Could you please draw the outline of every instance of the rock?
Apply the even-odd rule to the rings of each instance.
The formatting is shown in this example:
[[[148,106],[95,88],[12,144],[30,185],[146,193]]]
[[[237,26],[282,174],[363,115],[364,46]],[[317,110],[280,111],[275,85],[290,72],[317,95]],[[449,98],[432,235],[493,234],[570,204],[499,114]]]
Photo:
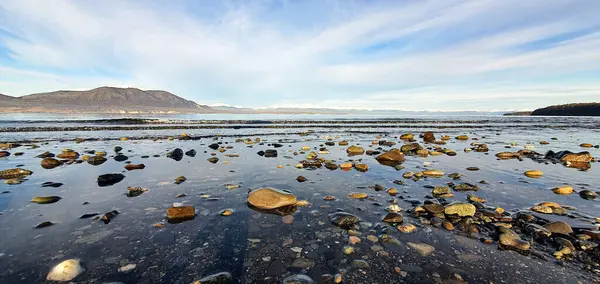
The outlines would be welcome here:
[[[445,211],[445,207],[443,205],[435,203],[427,203],[422,206],[426,211],[432,214],[439,214]]]
[[[231,216],[233,214],[233,210],[231,209],[226,209],[222,210],[219,214],[222,216]]]
[[[101,213],[95,212],[97,213],[87,213],[80,216],[79,219],[87,219],[93,217],[94,217],[100,214]]]
[[[450,188],[446,186],[437,186],[432,190],[432,194],[435,196],[443,195],[446,194],[450,193]]]
[[[41,187],[52,187],[57,188],[63,185],[63,183],[53,182],[45,182],[41,184]]]
[[[213,150],[216,150],[220,147],[219,144],[215,143],[211,144],[208,146],[208,147]]]
[[[14,169],[9,169],[0,171],[0,179],[7,179],[20,178],[31,175],[33,173],[32,171],[20,168],[12,168]]]
[[[120,146],[115,146],[113,149],[115,153],[118,153],[122,151],[124,149]]]
[[[365,150],[362,147],[354,145],[349,147],[346,150],[347,154],[352,156],[353,155],[360,155],[364,154]]]
[[[414,135],[411,133],[405,133],[407,134],[402,134],[400,137],[400,139],[405,140],[412,140],[414,139]]]
[[[589,148],[593,147],[593,144],[589,143],[584,143],[580,144],[580,147],[585,148]]]
[[[72,151],[63,151],[62,153],[57,155],[56,157],[63,159],[67,159],[72,160],[79,158],[79,153]]]
[[[583,190],[579,192],[580,197],[587,200],[591,200],[595,199],[598,195],[596,192],[589,190]]]
[[[349,243],[352,245],[354,245],[361,242],[361,239],[359,237],[355,236],[349,236]]]
[[[415,231],[416,231],[416,226],[412,224],[404,224],[397,226],[398,231],[402,232],[403,233],[411,233]]]
[[[341,141],[337,144],[340,146],[346,146],[350,143],[349,142],[344,140],[342,141]]]
[[[35,226],[34,228],[38,229],[41,228],[48,227],[54,225],[54,223],[50,221],[46,221],[42,222]]]
[[[56,159],[52,158],[44,158],[41,162],[41,166],[45,169],[52,169],[61,165],[62,165],[62,162]]]
[[[248,198],[248,203],[257,208],[262,209],[273,209],[286,206],[294,205],[297,200],[295,195],[287,191],[280,190],[273,188],[261,188],[253,190],[249,193]]]
[[[395,196],[400,192],[395,188],[391,188],[386,191],[389,195],[394,196]]]
[[[426,170],[421,173],[424,175],[430,177],[442,177],[444,174],[444,172],[440,170],[436,170],[435,169],[431,170]]]
[[[338,169],[338,165],[335,164],[330,162],[326,162],[328,163],[325,163],[325,168],[329,169],[330,170],[334,170]]]
[[[593,158],[589,152],[572,153],[568,151],[564,151],[556,153],[558,158],[562,161],[564,162],[577,163],[590,163],[593,159]],[[545,155],[547,159],[551,151]]]
[[[116,155],[113,159],[118,162],[128,161],[126,160],[128,160],[128,156],[121,154],[117,154],[119,155]]]
[[[462,141],[467,140],[470,138],[466,135],[458,135],[460,136],[456,136],[455,139],[458,140],[464,140]]]
[[[74,279],[85,271],[81,264],[79,260],[75,259],[69,259],[60,263],[53,268],[47,275],[46,279],[50,281],[70,281]]]
[[[184,182],[185,180],[186,182],[186,177],[182,176],[180,176],[175,179],[175,184],[180,184]]]
[[[185,152],[185,155],[191,157],[195,157],[197,153],[194,149],[192,149],[190,150]]]
[[[31,201],[31,202],[41,204],[50,204],[58,202],[62,198],[58,196],[43,196],[41,197],[34,197]]]
[[[314,262],[308,259],[304,258],[299,258],[295,259],[291,266],[291,267],[296,268],[307,269],[307,270],[313,267],[314,266]]]
[[[110,223],[112,219],[118,215],[120,213],[116,210],[112,210],[112,211],[105,213],[101,218],[102,221],[106,224]]]
[[[504,249],[513,249],[519,251],[528,251],[532,245],[528,242],[523,240],[513,231],[507,228],[500,227],[501,232],[499,236],[499,248]]]
[[[328,215],[330,221],[335,225],[341,228],[346,230],[350,229],[353,225],[359,222],[360,222],[360,218],[352,214],[344,212],[336,212]]]
[[[413,144],[409,144],[401,146],[400,151],[404,153],[409,153],[413,154],[417,152],[419,150],[424,149],[417,143],[411,143]]]
[[[95,166],[100,165],[107,161],[107,159],[103,156],[95,155],[97,156],[92,156],[87,159],[87,163]]]
[[[368,165],[366,164],[355,164],[354,167],[357,171],[364,172],[368,171]]]
[[[370,268],[370,266],[366,261],[362,260],[353,260],[351,263],[351,267],[357,269],[366,269]]]
[[[176,161],[181,161],[183,157],[184,154],[182,149],[178,148],[175,149],[167,153],[167,157],[172,159]]]
[[[572,186],[568,185],[562,185],[551,190],[556,194],[563,195],[568,195],[574,193],[574,190]]]
[[[473,204],[467,203],[452,203],[454,204],[450,204],[445,207],[444,212],[447,215],[458,215],[459,217],[474,216],[475,212],[476,212],[476,208]]]
[[[126,194],[128,198],[129,197],[135,197],[140,195],[147,191],[148,191],[148,189],[139,187],[128,187],[127,190],[128,190]]]
[[[429,132],[425,132],[423,137],[423,141],[428,143],[432,143],[436,141],[436,139],[433,132],[427,131]]]
[[[544,226],[546,229],[552,233],[555,233],[567,235],[573,233],[573,230],[569,224],[565,222],[561,221],[556,221],[558,222],[552,222]]]
[[[105,174],[98,176],[97,180],[98,186],[102,187],[109,186],[113,185],[121,181],[126,177],[122,174],[116,173],[113,173],[109,174]]]
[[[47,151],[41,154],[36,156],[38,158],[48,158],[55,157],[55,155],[54,154]]]
[[[540,178],[543,174],[543,172],[538,170],[531,170],[524,172],[524,175],[531,178]]]
[[[194,284],[229,284],[233,283],[233,279],[232,275],[228,272],[221,272],[219,273],[218,273],[203,277],[203,278],[192,283]]]
[[[316,282],[311,278],[305,275],[299,274],[295,274],[297,275],[292,275],[285,278],[282,283],[285,284],[316,284]]]
[[[278,154],[277,150],[273,149],[269,149],[264,152],[264,157],[268,157],[266,158],[273,157],[277,157],[278,155]]]
[[[308,155],[307,153],[306,159],[309,160],[314,160],[316,159],[318,155],[313,151],[311,151]]]
[[[478,191],[479,189],[480,188],[476,185],[475,185],[468,183],[463,183],[456,185],[452,188],[456,191]]]
[[[295,179],[299,182],[305,182],[307,179],[303,176],[299,176]]]
[[[144,169],[145,167],[145,165],[143,164],[126,164],[124,168],[129,171],[133,170]]]
[[[391,213],[387,213],[382,220],[383,222],[390,223],[402,223],[403,221],[403,215],[399,213],[393,212],[389,212]]]
[[[353,165],[352,163],[348,162],[347,163],[343,163],[338,166],[343,170],[348,170],[352,169]]]
[[[192,206],[184,206],[180,207],[172,207],[168,208],[167,213],[167,217],[170,223],[171,222],[180,222],[194,219],[195,217],[195,208]]]
[[[542,205],[538,205],[530,208],[530,210],[540,213],[547,214],[551,214],[553,213],[553,209],[551,207]]]
[[[354,199],[365,199],[369,196],[368,195],[367,193],[352,193],[347,196]]]
[[[427,256],[431,254],[435,249],[436,248],[428,244],[422,243],[417,243],[407,242],[407,245],[411,248],[417,251],[418,254],[422,256]]]
[[[212,158],[208,158],[207,161],[211,163],[215,164],[220,160],[216,157],[210,157]]]
[[[521,158],[521,154],[520,153],[506,152],[499,152],[501,153],[497,153],[495,156],[501,159],[506,159]]]
[[[10,156],[10,152],[6,151],[0,151],[0,158],[5,157],[6,157]]]
[[[124,273],[128,273],[135,269],[136,266],[138,266],[134,263],[132,263],[119,267],[120,268],[116,270],[119,272]]]
[[[401,163],[405,161],[405,155],[397,149],[393,149],[376,157],[376,160],[380,163],[385,165],[394,166]]]
[[[473,195],[468,195],[468,197],[467,197],[469,201],[473,202],[484,203],[486,202],[486,200],[480,197]]]

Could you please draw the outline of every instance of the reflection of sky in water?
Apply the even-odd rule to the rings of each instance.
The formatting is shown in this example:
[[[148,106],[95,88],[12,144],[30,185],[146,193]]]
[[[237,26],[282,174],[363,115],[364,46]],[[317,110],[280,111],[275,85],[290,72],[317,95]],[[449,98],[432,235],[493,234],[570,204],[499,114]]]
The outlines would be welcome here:
[[[261,135],[265,145],[255,145],[251,148],[228,137],[220,140],[235,148],[216,155],[220,160],[216,165],[206,161],[212,151],[207,146],[215,141],[208,139],[193,141],[107,141],[85,142],[81,144],[50,142],[37,149],[18,148],[11,151],[25,151],[22,157],[12,156],[1,161],[1,170],[21,164],[35,173],[20,185],[0,184],[0,191],[9,190],[8,194],[0,194],[0,233],[0,253],[24,255],[13,265],[46,271],[36,263],[50,263],[56,255],[83,258],[90,273],[102,273],[106,258],[122,254],[124,258],[140,258],[133,248],[142,246],[149,250],[159,251],[182,239],[192,242],[201,231],[208,238],[229,228],[237,231],[231,246],[241,245],[264,229],[270,231],[274,242],[281,243],[279,236],[289,233],[281,224],[281,217],[256,213],[247,207],[245,196],[248,189],[265,186],[288,189],[314,205],[310,208],[301,208],[294,214],[297,238],[303,238],[301,232],[307,232],[305,237],[310,239],[316,220],[327,220],[310,214],[317,209],[325,214],[340,208],[356,214],[367,221],[375,223],[380,220],[384,207],[378,207],[371,201],[350,200],[346,196],[351,192],[364,191],[372,194],[378,203],[385,205],[391,197],[384,192],[356,188],[381,184],[387,187],[397,187],[403,197],[423,200],[431,191],[424,185],[441,185],[452,180],[447,177],[436,179],[430,178],[415,182],[406,179],[407,187],[392,184],[405,171],[422,171],[424,161],[430,162],[432,168],[464,174],[463,182],[476,183],[483,179],[489,181],[475,194],[486,199],[488,205],[502,207],[508,210],[528,208],[540,201],[552,201],[576,207],[579,212],[593,215],[600,211],[599,201],[583,200],[577,195],[557,196],[549,189],[564,183],[597,191],[599,168],[594,164],[587,173],[552,164],[540,164],[527,159],[498,161],[493,155],[512,142],[519,143],[518,150],[526,143],[535,144],[535,151],[560,150],[580,151],[578,145],[583,142],[595,142],[593,131],[553,129],[518,131],[508,128],[499,130],[457,129],[435,131],[435,135],[465,133],[475,137],[487,137],[481,140],[489,145],[490,153],[462,153],[469,142],[449,141],[447,147],[458,151],[456,157],[440,156],[424,158],[409,157],[404,164],[405,170],[399,171],[380,165],[370,156],[347,157],[343,147],[329,145],[330,154],[324,156],[339,163],[352,159],[360,159],[369,165],[369,171],[365,173],[326,170],[301,170],[294,167],[303,157],[291,154],[305,144],[317,148],[325,141],[322,133],[301,137],[297,135]],[[102,165],[75,164],[50,170],[43,170],[35,156],[45,151],[58,152],[66,146],[80,152],[91,149],[112,153],[114,145],[119,145],[134,164],[145,163],[146,169],[123,173],[127,177],[117,185],[98,188],[95,177],[102,174],[123,172],[123,164],[110,159]],[[166,224],[166,232],[154,228],[153,224],[164,221],[166,210],[174,201],[195,206],[198,216],[195,220],[176,225]],[[255,152],[271,148],[266,145],[281,138],[313,140],[283,145],[277,158],[261,158]],[[348,134],[337,129],[327,134],[368,147],[375,134]],[[78,219],[83,213],[103,213],[117,209],[120,213],[110,224]],[[116,137],[137,135],[135,131],[119,132],[69,132],[68,137]],[[165,158],[166,151],[179,147],[185,151],[193,148],[199,153],[193,158],[185,156],[180,162]],[[59,195],[64,198],[55,204],[44,205],[29,203],[33,196]],[[124,194],[128,186],[146,187],[150,190],[138,197],[128,198]],[[527,179],[522,173],[530,169],[540,169],[546,174],[540,179]],[[184,131],[193,135],[221,133],[246,133],[234,130]],[[145,134],[176,135],[183,131],[137,131]],[[47,181],[65,183],[61,188],[41,188],[40,184]],[[48,220],[55,222],[54,226],[38,230],[31,229],[37,224]],[[219,210],[234,208],[234,216],[225,218],[218,216]],[[179,185],[172,184],[179,175],[187,176],[187,181]],[[466,193],[456,192],[454,200],[466,200]],[[338,200],[329,203],[322,199],[327,195],[334,195]],[[308,182],[299,183],[294,179],[299,175],[307,176]],[[282,129],[259,129],[261,133],[282,132]],[[239,189],[227,189],[223,184],[242,184]],[[401,236],[408,241],[418,241],[419,236]],[[481,171],[469,172],[466,167],[479,167]],[[587,149],[595,156],[599,156],[599,149]],[[224,157],[231,153],[241,154],[238,158]],[[540,140],[550,140],[550,145],[539,145]],[[403,209],[411,208],[409,204],[399,201]],[[218,200],[210,201],[202,196],[208,195]],[[185,193],[187,197],[175,198],[178,193]],[[15,258],[0,258],[0,263],[11,260]],[[404,131],[399,129],[393,131],[396,136]],[[44,135],[44,133],[27,133],[26,135]],[[141,155],[150,155],[149,159],[142,159]]]

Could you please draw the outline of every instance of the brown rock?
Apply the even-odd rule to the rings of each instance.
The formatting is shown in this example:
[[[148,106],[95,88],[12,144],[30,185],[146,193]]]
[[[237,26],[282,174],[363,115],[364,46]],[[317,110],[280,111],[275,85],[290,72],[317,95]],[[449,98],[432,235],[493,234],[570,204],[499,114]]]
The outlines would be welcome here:
[[[391,164],[392,164],[396,165],[405,161],[405,157],[404,154],[397,149],[393,149],[376,157],[376,160],[381,163],[386,165]]]
[[[192,206],[184,206],[182,207],[172,207],[168,208],[167,213],[167,217],[169,221],[173,221],[178,222],[182,221],[191,220],[195,218],[195,208]]]
[[[356,170],[361,171],[359,172],[364,172],[368,171],[368,165],[366,164],[355,164],[354,166]]]
[[[9,169],[0,171],[0,179],[8,179],[19,178],[30,175],[33,173],[32,171],[20,168],[12,168],[14,169]]]
[[[63,159],[68,159],[73,160],[78,158],[79,157],[79,153],[72,151],[66,151],[59,154],[58,153],[57,157]]]
[[[349,147],[348,147],[346,151],[349,155],[360,155],[364,154],[365,150],[361,147],[354,145]]]
[[[125,164],[125,169],[129,171],[133,170],[144,169],[145,167],[145,165],[143,164],[127,164],[126,166]]]
[[[544,227],[549,231],[553,233],[568,235],[572,233],[573,233],[573,231],[571,227],[568,223],[561,221],[556,221],[558,222],[553,222],[545,225]]]
[[[578,153],[570,153],[565,155],[560,159],[564,162],[575,163],[589,163],[591,162],[593,158],[589,152],[582,152]]]
[[[289,192],[273,188],[260,188],[250,192],[248,196],[248,203],[257,208],[262,209],[273,209],[277,208],[296,204],[297,199],[295,195]]]
[[[432,143],[436,141],[436,139],[433,133],[434,132],[425,132],[423,138],[424,142]]]
[[[41,162],[41,166],[45,169],[52,169],[61,165],[62,165],[62,162],[56,159],[52,158],[44,158]]]

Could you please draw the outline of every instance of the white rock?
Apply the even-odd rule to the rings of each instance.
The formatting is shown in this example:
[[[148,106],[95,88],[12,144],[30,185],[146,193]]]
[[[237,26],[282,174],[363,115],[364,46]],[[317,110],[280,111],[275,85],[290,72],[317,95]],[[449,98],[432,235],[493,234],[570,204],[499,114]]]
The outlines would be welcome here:
[[[136,268],[136,264],[129,264],[124,266],[123,266],[118,269],[118,272],[125,273],[129,272],[134,269]]]
[[[435,249],[436,248],[428,244],[422,243],[415,243],[409,242],[407,243],[409,247],[417,251],[418,254],[422,256],[427,256],[432,253]]]
[[[49,272],[47,276],[47,280],[54,281],[69,281],[73,279],[85,271],[85,269],[81,265],[80,261],[76,259],[69,259],[62,262],[57,265]]]
[[[175,202],[174,204],[173,202],[173,207],[184,207],[185,205],[184,204],[179,202]]]

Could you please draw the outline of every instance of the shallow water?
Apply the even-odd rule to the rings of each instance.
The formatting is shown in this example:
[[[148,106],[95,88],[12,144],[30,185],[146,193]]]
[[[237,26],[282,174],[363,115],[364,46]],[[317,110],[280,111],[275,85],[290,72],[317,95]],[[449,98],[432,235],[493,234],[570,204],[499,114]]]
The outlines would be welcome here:
[[[564,196],[554,194],[550,189],[564,183],[572,184],[577,191],[584,189],[598,191],[600,169],[595,163],[585,172],[557,164],[544,164],[529,160],[498,160],[493,154],[507,150],[515,151],[530,143],[539,152],[566,150],[583,151],[578,145],[584,142],[598,144],[597,119],[549,118],[460,117],[451,119],[425,118],[397,121],[398,127],[383,127],[380,121],[332,127],[331,121],[320,126],[299,124],[292,128],[192,129],[83,131],[63,132],[54,131],[8,132],[0,133],[0,142],[38,140],[36,150],[26,146],[9,150],[25,154],[0,159],[0,170],[21,166],[35,172],[19,185],[0,184],[0,207],[0,283],[40,283],[54,265],[68,258],[80,258],[86,271],[74,280],[81,283],[98,283],[118,281],[125,283],[189,283],[207,275],[223,271],[232,273],[235,283],[279,283],[290,274],[303,273],[318,281],[323,274],[343,274],[344,283],[428,283],[457,281],[455,273],[470,283],[532,282],[563,283],[598,281],[598,274],[585,269],[576,261],[555,261],[549,253],[546,260],[498,249],[495,243],[487,245],[465,234],[425,225],[405,211],[414,207],[405,200],[424,200],[432,191],[425,186],[443,185],[453,180],[446,176],[415,181],[401,178],[405,171],[418,172],[428,168],[464,174],[461,181],[475,184],[486,179],[475,194],[487,200],[487,205],[501,207],[510,212],[525,210],[542,201],[552,201],[576,207],[570,214],[583,216],[581,220],[565,218],[572,222],[585,222],[585,216],[599,217],[600,207],[598,200],[584,200],[576,194]],[[407,157],[403,171],[379,164],[371,155],[349,156],[337,142],[342,140],[374,150],[381,146],[369,146],[379,133],[382,139],[403,144],[397,137],[402,133],[413,132],[421,144],[418,133],[433,130],[437,136],[467,134],[489,145],[490,153],[462,152],[472,141],[450,140],[444,147],[458,151],[458,156]],[[101,165],[75,164],[44,170],[35,156],[46,151],[57,153],[64,147],[82,153],[86,150],[106,151],[111,155],[118,144],[132,164],[145,163],[146,169],[126,172],[122,167],[126,164],[112,159]],[[271,187],[288,190],[312,205],[294,211],[292,224],[285,224],[281,216],[256,211],[247,207],[246,196],[248,189]],[[370,166],[367,172],[320,169],[296,169],[296,165],[306,154],[292,155],[305,145],[318,150],[326,140],[325,135],[336,141],[336,146],[324,146],[331,152],[321,156],[339,163],[357,159]],[[402,244],[371,243],[365,236],[379,235],[384,225],[380,222],[391,200],[396,200],[404,212],[405,223],[417,224],[417,232],[405,235],[392,227],[391,234]],[[357,215],[364,221],[358,224],[362,241],[351,255],[343,255],[343,247],[348,244],[348,233],[330,223],[327,215],[339,209]],[[176,202],[195,206],[197,216],[192,220],[177,224],[166,223],[166,210]],[[123,173],[127,178],[113,186],[99,187],[95,177],[107,173]],[[78,217],[87,213],[105,213],[115,209],[120,213],[109,223]],[[166,157],[166,152],[176,148],[197,150],[197,155],[177,161]],[[407,242],[430,244],[436,248],[432,255],[421,256],[407,246]],[[58,195],[63,198],[58,203],[41,205],[29,202],[34,196]],[[186,141],[161,139],[156,141],[137,138],[177,136],[183,132],[203,139]],[[269,143],[283,143],[276,158],[265,158],[256,154],[259,150],[274,149]],[[395,197],[370,188],[376,184],[397,188],[401,193]],[[150,190],[137,197],[125,197],[128,186],[144,187]],[[526,178],[522,173],[532,168],[545,172],[541,179]],[[222,153],[211,150],[208,145],[217,142],[234,147]],[[245,145],[234,140],[249,137],[262,139],[262,144]],[[360,200],[347,198],[350,192],[367,192],[371,198]],[[130,262],[137,266],[131,273],[118,273],[118,268]],[[364,269],[352,268],[352,260],[365,260],[371,267]],[[449,201],[466,200],[467,193],[455,192]],[[43,221],[53,221],[55,225],[39,229],[32,228]],[[39,186],[48,181],[65,183],[57,188]],[[233,209],[233,215],[228,217],[218,215],[222,209]],[[105,139],[74,143],[76,137]],[[207,161],[212,152],[220,159],[215,165]],[[188,179],[179,185],[173,182],[178,175]],[[596,157],[600,156],[598,148],[585,148]],[[309,180],[301,184],[295,180],[300,174]],[[224,184],[240,184],[239,188],[227,189]],[[336,201],[324,201],[326,194],[336,197]],[[385,253],[375,251],[374,245],[382,246]],[[480,167],[480,171],[467,171],[466,167]],[[393,180],[404,180],[406,185],[393,184]],[[14,127],[16,122],[5,122],[4,127]],[[540,140],[550,140],[550,145],[539,145]],[[115,141],[120,137],[131,137],[129,141]],[[514,142],[518,145],[510,149],[504,147]],[[155,228],[156,223],[164,223],[164,228]],[[241,157],[224,157],[234,153]],[[48,127],[45,122],[35,127]],[[188,121],[179,125],[195,124]]]

